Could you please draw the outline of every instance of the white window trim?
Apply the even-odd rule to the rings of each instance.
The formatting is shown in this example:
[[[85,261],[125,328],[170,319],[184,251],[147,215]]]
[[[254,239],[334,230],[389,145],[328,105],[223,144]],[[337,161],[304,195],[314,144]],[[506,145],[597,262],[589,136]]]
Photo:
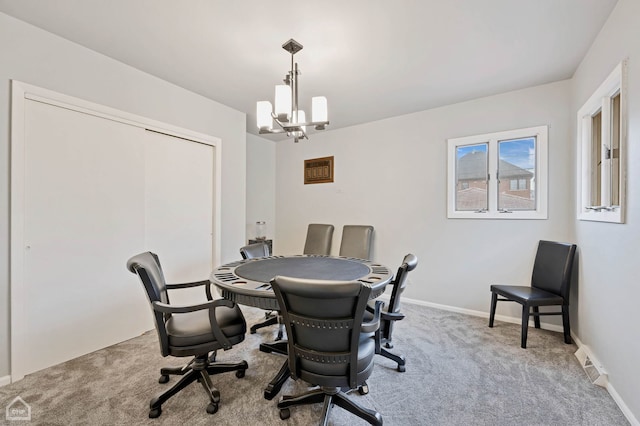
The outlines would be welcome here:
[[[612,72],[578,111],[577,116],[577,188],[578,192],[577,201],[577,219],[582,220],[616,223],[625,223],[626,187],[626,177],[627,111],[626,103],[627,95],[627,61],[625,58]],[[610,108],[608,100],[620,91],[620,115],[621,119],[620,138],[620,165],[620,206],[609,209],[589,209],[591,202],[591,116],[601,109],[604,115]],[[603,145],[609,140],[610,125],[603,120],[602,127],[602,133]],[[603,186],[603,191],[607,190]]]
[[[548,126],[537,126],[527,128],[498,132],[487,134],[448,139],[448,155],[447,206],[448,218],[477,219],[548,219],[548,203],[547,199],[548,179]],[[497,208],[498,204],[497,199],[498,194],[496,176],[498,165],[497,145],[499,141],[529,137],[536,136],[536,168],[535,172],[536,184],[536,210],[500,212]],[[458,211],[455,204],[456,184],[456,147],[463,145],[481,144],[488,143],[489,167],[489,175],[488,210],[483,212],[465,211]]]

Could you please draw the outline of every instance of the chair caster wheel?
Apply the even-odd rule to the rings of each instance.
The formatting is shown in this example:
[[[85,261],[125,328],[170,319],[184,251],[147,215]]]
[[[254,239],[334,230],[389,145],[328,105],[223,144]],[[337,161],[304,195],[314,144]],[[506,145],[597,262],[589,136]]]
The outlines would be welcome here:
[[[281,420],[285,420],[289,418],[290,416],[290,412],[289,408],[283,408],[285,409],[280,409],[279,415],[280,415]]]
[[[210,414],[215,414],[218,410],[218,405],[219,404],[211,402],[213,403],[209,403],[206,409],[207,413]]]
[[[170,380],[169,375],[161,375],[158,381],[161,384],[167,383]]]
[[[360,395],[365,395],[369,393],[369,390],[368,385],[363,385],[358,388],[358,391]]]
[[[278,394],[279,390],[274,389],[274,387],[271,383],[269,384],[268,384],[265,390],[263,395],[265,399],[270,400],[271,400]]]
[[[149,412],[149,418],[156,418],[160,416],[162,412],[161,408],[159,407],[155,409],[151,409]]]
[[[405,365],[398,365],[397,370],[399,372],[405,372],[406,370],[406,369]]]
[[[235,374],[237,378],[241,378],[245,377],[245,370],[237,370]]]

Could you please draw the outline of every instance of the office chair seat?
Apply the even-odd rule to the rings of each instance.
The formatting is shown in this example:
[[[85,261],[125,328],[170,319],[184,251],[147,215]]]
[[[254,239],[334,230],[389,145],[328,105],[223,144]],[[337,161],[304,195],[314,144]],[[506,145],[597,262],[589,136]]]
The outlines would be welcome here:
[[[172,315],[166,322],[169,345],[176,347],[188,347],[197,345],[210,343],[215,340],[211,327],[208,310],[189,313]],[[229,339],[232,344],[239,343],[244,337],[246,330],[246,325],[242,318],[238,313],[239,308],[236,304],[233,308],[220,308],[215,311],[216,319],[224,335]],[[237,342],[233,342],[234,335],[241,339]]]
[[[326,380],[326,376],[343,376],[337,377],[335,383],[328,384],[328,386],[335,386],[344,387],[349,386],[348,380],[348,364],[344,363],[335,363],[317,362],[304,358],[300,360],[301,374],[301,378],[308,382],[315,383],[318,381]],[[360,375],[370,374],[369,370],[373,368],[372,360],[375,354],[375,343],[370,333],[366,334],[363,333],[360,338],[359,343],[357,359],[357,374]],[[319,375],[308,373],[310,371],[314,371],[319,373]]]

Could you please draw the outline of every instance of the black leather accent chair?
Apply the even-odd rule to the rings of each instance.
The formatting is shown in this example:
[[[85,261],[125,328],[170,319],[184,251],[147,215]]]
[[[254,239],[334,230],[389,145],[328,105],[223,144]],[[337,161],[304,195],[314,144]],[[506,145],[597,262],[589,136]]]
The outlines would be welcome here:
[[[128,270],[138,275],[146,291],[154,318],[162,356],[194,357],[185,367],[161,369],[160,383],[169,382],[169,375],[174,374],[183,376],[173,387],[153,398],[150,403],[149,418],[155,418],[161,415],[161,405],[174,395],[196,380],[200,382],[209,396],[208,414],[217,412],[221,394],[211,383],[210,375],[231,371],[235,371],[238,378],[243,378],[248,365],[246,361],[235,363],[212,362],[218,349],[228,350],[245,339],[246,323],[243,315],[238,306],[225,299],[211,300],[211,293],[207,291],[207,301],[196,305],[170,305],[168,290],[204,286],[207,290],[210,284],[209,280],[179,284],[167,284],[157,255],[150,252],[144,252],[130,258],[127,263]]]
[[[490,312],[489,327],[493,327],[497,301],[504,301],[516,302],[522,305],[521,348],[526,348],[528,325],[530,315],[534,317],[535,328],[540,328],[540,315],[562,315],[564,336],[565,343],[571,344],[569,313],[569,298],[572,270],[577,246],[573,244],[540,240],[534,263],[532,277],[530,286],[491,285],[490,290],[492,294]],[[561,311],[547,312],[539,312],[539,306],[561,306]]]
[[[397,355],[387,350],[393,348],[392,337],[395,322],[402,320],[405,316],[401,312],[401,305],[400,300],[407,284],[407,276],[409,272],[415,269],[418,263],[417,257],[413,254],[408,254],[404,257],[403,261],[390,285],[392,286],[392,290],[389,303],[381,313],[381,324],[379,329],[376,333],[376,353],[381,355],[394,361],[398,364],[397,371],[402,372],[406,372],[406,361],[404,355]],[[370,320],[375,312],[374,304],[370,300],[365,315],[365,321]]]
[[[260,242],[244,246],[240,248],[240,253],[243,259],[250,259],[255,258],[268,257],[271,255],[268,244]],[[270,310],[265,313],[265,320],[255,324],[250,327],[250,333],[255,334],[258,329],[277,324],[279,323],[279,315]],[[280,324],[276,340],[282,340],[284,331],[282,324]]]
[[[332,239],[334,228],[334,226],[329,224],[309,224],[308,227],[303,254],[310,255],[330,255],[332,243]]]
[[[351,257],[370,260],[371,249],[374,227],[369,225],[344,225],[342,233],[341,244],[339,254],[340,256]]]
[[[371,323],[363,323],[363,317],[371,289],[359,281],[331,281],[302,279],[279,276],[270,281],[283,315],[288,337],[288,361],[291,377],[296,380],[301,379],[317,388],[296,396],[282,396],[278,403],[281,420],[290,417],[290,406],[305,404],[323,403],[322,425],[327,425],[331,407],[335,404],[374,425],[382,425],[382,417],[378,412],[362,407],[347,396],[346,391],[361,387],[373,371],[375,350],[374,332],[378,329],[381,302],[377,302],[377,312]]]
[[[271,255],[268,244],[261,242],[249,244],[240,248],[240,253],[243,259],[255,258],[264,257],[268,257]]]

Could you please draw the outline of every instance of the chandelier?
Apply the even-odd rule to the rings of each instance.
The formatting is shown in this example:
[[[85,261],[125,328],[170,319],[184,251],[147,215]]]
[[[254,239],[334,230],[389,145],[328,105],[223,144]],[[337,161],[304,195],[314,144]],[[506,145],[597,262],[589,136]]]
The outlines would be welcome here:
[[[285,84],[275,86],[275,111],[270,101],[257,101],[257,125],[259,129],[259,134],[280,134],[285,133],[289,137],[293,136],[296,143],[301,139],[308,139],[306,132],[306,126],[314,126],[316,130],[324,130],[328,123],[327,100],[325,96],[312,97],[312,121],[306,122],[305,111],[298,109],[298,75],[300,75],[298,64],[294,62],[294,55],[304,47],[294,39],[290,39],[281,46],[291,54],[291,68],[283,80]],[[272,126],[275,121],[277,127]]]

